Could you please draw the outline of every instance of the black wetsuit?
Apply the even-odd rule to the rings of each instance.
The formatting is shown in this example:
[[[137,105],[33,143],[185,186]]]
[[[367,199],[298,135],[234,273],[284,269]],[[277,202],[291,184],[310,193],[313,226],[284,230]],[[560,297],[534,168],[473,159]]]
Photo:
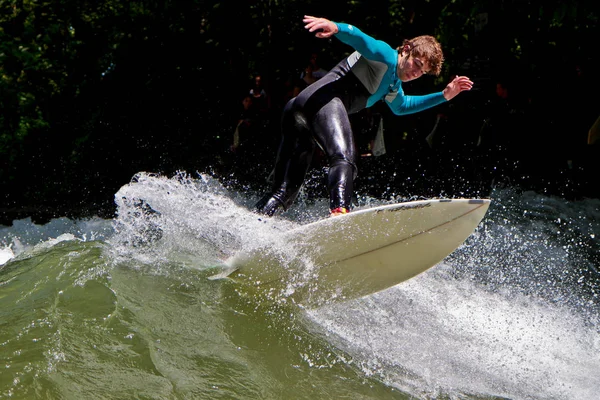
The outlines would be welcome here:
[[[287,210],[297,197],[311,163],[312,156],[317,145],[323,150],[329,163],[328,184],[331,210],[341,207],[350,209],[353,190],[353,183],[357,173],[357,156],[349,115],[371,106],[383,99],[396,115],[415,113],[445,102],[442,92],[421,96],[410,96],[404,95],[397,73],[398,51],[388,45],[365,34],[357,28],[343,23],[336,23],[339,30],[335,37],[357,50],[338,64],[323,77],[303,90],[299,95],[288,102],[284,109],[281,123],[282,137],[275,165],[272,192],[266,196],[256,205],[257,211],[271,216],[281,208]]]

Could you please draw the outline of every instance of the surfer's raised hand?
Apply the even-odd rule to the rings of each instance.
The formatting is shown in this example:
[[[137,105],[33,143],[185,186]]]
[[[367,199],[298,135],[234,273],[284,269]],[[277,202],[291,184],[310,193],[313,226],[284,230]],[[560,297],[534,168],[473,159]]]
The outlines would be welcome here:
[[[337,25],[331,21],[324,18],[320,18],[311,16],[304,16],[303,21],[305,24],[305,28],[312,32],[319,30],[315,35],[318,38],[328,38],[337,33],[338,29]]]
[[[471,90],[473,83],[468,77],[464,76],[456,76],[446,87],[443,91],[443,95],[446,100],[450,100],[463,91]]]

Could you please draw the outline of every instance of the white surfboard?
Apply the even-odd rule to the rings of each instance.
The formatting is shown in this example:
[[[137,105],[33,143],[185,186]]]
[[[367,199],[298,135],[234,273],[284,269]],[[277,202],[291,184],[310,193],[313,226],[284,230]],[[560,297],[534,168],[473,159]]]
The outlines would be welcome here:
[[[437,264],[456,249],[470,236],[486,214],[490,203],[490,199],[433,199],[393,204],[355,211],[351,213],[303,225],[284,234],[287,242],[293,244],[293,255],[291,259],[278,253],[277,249],[260,248],[248,253],[238,254],[227,261],[230,270],[222,275],[280,298],[284,297],[307,307],[317,306],[332,300],[348,300],[371,294],[393,286],[413,277]]]

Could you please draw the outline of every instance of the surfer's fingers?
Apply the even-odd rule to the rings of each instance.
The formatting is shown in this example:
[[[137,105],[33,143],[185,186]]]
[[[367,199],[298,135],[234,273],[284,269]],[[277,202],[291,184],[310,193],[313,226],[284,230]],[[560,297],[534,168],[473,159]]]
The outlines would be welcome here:
[[[464,76],[459,76],[457,75],[454,79],[452,83],[454,83],[459,87],[461,91],[465,90],[469,90],[473,87],[473,83],[468,77]]]
[[[309,16],[305,16],[303,20],[305,24],[305,29],[312,33],[316,31],[315,36],[318,38],[328,38],[338,32],[337,25],[329,20],[324,18],[320,18]]]
[[[302,20],[305,24],[305,29],[309,30],[309,32],[312,32],[318,29],[323,29],[326,24],[326,20],[322,19],[324,18],[320,18],[309,16],[304,16],[306,17]]]

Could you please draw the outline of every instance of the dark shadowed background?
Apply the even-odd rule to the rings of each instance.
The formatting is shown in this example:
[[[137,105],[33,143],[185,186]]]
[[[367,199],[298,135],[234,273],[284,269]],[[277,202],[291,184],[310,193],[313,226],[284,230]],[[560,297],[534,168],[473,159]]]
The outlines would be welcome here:
[[[309,14],[354,24],[368,34],[395,47],[405,38],[427,33],[438,37],[444,48],[446,63],[440,78],[425,77],[404,87],[409,95],[441,90],[454,74],[466,74],[475,81],[475,89],[442,106],[413,116],[394,117],[382,103],[352,118],[363,154],[370,154],[369,143],[383,122],[386,154],[362,157],[356,191],[381,196],[402,194],[408,197],[457,196],[485,196],[494,185],[508,185],[567,198],[600,197],[600,180],[597,172],[598,146],[588,134],[599,115],[598,38],[598,2],[553,0],[507,1],[309,1],[77,1],[4,1],[0,6],[0,224],[10,225],[14,218],[32,217],[37,222],[60,216],[80,217],[92,215],[111,216],[114,212],[113,195],[140,170],[170,175],[179,170],[209,172],[230,184],[261,191],[277,150],[279,112],[296,87],[303,86],[299,79],[313,53],[318,54],[321,67],[330,68],[352,49],[335,40],[320,40],[303,30],[302,15]],[[259,74],[269,102],[248,120],[241,132],[243,145],[232,151],[235,130],[243,114],[242,102]],[[314,164],[317,178],[324,165],[318,156]]]

